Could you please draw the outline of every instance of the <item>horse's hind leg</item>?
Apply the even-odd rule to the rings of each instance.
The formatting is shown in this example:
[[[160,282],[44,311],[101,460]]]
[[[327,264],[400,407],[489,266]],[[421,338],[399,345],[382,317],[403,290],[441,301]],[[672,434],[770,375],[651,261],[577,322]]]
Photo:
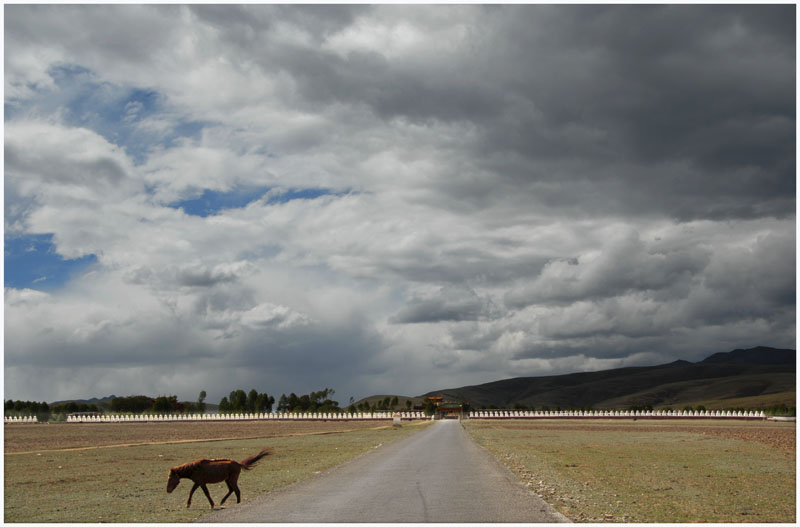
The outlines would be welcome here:
[[[235,473],[226,481],[229,487],[235,492],[237,499],[237,503],[240,503],[241,499],[240,497],[241,495],[240,490],[238,486],[238,481],[239,473]]]
[[[206,496],[207,497],[212,509],[213,509],[215,505],[211,497],[208,489],[206,485],[204,483],[200,485]]]
[[[219,505],[223,505],[227,499],[234,491],[234,489],[230,482],[231,481],[226,480],[226,483],[228,488],[228,492],[222,499]]]

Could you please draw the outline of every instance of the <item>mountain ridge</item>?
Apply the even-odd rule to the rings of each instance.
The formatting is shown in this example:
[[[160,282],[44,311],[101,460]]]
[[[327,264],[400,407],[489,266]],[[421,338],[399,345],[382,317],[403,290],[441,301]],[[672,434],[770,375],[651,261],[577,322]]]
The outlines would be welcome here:
[[[520,377],[489,382],[482,384],[430,391],[423,396],[440,395],[450,399],[469,401],[473,408],[495,406],[500,408],[521,405],[528,407],[592,407],[613,409],[639,405],[661,406],[676,405],[699,405],[721,407],[727,404],[759,406],[777,401],[795,406],[796,350],[760,347],[716,353],[697,363],[681,360],[654,366],[628,367],[597,371],[535,377]]]

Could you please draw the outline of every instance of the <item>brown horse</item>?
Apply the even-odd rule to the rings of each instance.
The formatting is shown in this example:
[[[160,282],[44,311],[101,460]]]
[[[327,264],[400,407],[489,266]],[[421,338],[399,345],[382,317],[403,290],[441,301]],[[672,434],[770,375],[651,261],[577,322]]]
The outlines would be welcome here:
[[[191,504],[192,495],[198,487],[202,488],[213,509],[215,505],[206,486],[207,483],[216,483],[226,481],[228,492],[219,504],[223,505],[232,492],[235,492],[238,504],[240,500],[240,491],[237,484],[238,478],[242,469],[249,470],[253,468],[260,459],[272,453],[272,449],[266,448],[259,453],[245,459],[241,463],[230,459],[214,459],[200,458],[192,462],[179,466],[172,467],[169,472],[167,492],[171,493],[180,483],[180,479],[185,478],[191,479],[194,483],[187,502],[187,509]]]

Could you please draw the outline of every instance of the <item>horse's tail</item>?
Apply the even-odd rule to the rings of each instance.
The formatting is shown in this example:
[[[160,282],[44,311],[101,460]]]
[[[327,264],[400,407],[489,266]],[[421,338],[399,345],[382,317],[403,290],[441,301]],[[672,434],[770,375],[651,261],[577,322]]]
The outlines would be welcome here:
[[[247,458],[241,461],[240,463],[244,469],[249,470],[253,468],[262,458],[273,453],[273,450],[270,448],[264,448],[262,451],[255,455]]]

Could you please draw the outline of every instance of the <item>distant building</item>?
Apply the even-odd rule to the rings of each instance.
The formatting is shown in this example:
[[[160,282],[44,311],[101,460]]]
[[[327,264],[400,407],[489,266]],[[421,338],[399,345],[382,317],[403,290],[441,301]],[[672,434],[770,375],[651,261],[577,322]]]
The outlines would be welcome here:
[[[464,414],[464,409],[467,404],[461,402],[451,401],[445,401],[444,396],[429,396],[426,400],[434,405],[434,415],[435,419],[444,419],[448,418],[455,419],[461,419]]]

